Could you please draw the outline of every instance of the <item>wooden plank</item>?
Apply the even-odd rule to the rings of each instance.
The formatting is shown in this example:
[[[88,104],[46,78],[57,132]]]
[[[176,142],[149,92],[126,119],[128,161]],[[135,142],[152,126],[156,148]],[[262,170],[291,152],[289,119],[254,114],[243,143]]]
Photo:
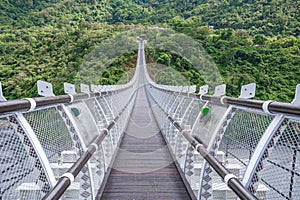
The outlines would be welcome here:
[[[184,184],[183,183],[170,154],[167,146],[163,138],[155,121],[147,100],[145,95],[145,91],[142,87],[138,92],[136,103],[128,126],[118,152],[109,177],[103,193],[101,199],[105,200],[108,199],[110,200],[157,199],[171,200],[182,199],[186,200],[191,199]]]

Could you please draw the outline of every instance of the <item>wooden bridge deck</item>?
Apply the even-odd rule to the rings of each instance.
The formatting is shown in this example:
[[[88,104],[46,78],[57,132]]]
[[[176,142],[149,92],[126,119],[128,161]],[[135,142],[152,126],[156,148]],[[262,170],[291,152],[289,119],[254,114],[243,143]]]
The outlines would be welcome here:
[[[182,199],[186,200],[191,199],[174,163],[163,138],[155,121],[145,94],[144,88],[139,89],[137,98],[129,124],[123,138],[110,174],[103,192],[101,199],[106,200],[139,200],[146,199],[157,200],[161,199],[166,200],[171,200]]]

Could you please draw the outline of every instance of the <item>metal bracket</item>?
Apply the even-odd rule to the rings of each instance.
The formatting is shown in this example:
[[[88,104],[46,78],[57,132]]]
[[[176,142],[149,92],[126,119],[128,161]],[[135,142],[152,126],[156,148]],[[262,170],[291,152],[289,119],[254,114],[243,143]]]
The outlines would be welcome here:
[[[241,89],[241,93],[239,97],[240,98],[246,99],[253,98],[255,96],[256,88],[256,83],[250,83],[252,84],[243,85]]]
[[[179,92],[181,91],[181,86],[176,86],[175,89],[178,93]]]
[[[222,96],[226,94],[226,84],[221,84],[223,85],[219,85],[215,87],[215,91],[213,95],[214,96]]]
[[[182,92],[184,93],[188,93],[189,87],[190,86],[182,86]]]
[[[84,84],[80,84],[80,89],[82,93],[84,93],[89,94],[90,93],[89,86],[89,85]]]
[[[91,91],[94,93],[99,92],[99,88],[98,85],[91,84]]]
[[[99,88],[99,92],[105,92],[105,87],[103,85],[99,85],[98,88]]]
[[[109,86],[107,85],[105,85],[104,84],[103,89],[105,92],[108,91],[109,91]]]
[[[108,91],[112,91],[114,88],[114,86],[112,85],[108,85],[107,87]]]
[[[203,85],[205,86],[201,86],[199,90],[199,93],[197,94],[203,95],[207,93],[208,93],[208,87],[210,86],[206,85]]]
[[[34,131],[29,123],[23,115],[19,113],[16,113],[16,119],[17,119],[19,124],[23,129],[25,133],[29,140],[28,142],[30,142],[30,146],[32,147],[32,151],[37,155],[42,165],[41,167],[42,167],[46,176],[48,181],[49,181],[50,186],[54,186],[56,182],[55,177],[52,170],[48,159],[41,144]]]
[[[67,94],[76,94],[75,87],[75,86],[76,85],[72,84],[65,82],[64,85],[64,92]]]
[[[292,102],[291,102],[293,105],[300,106],[300,85],[299,83],[296,87],[295,96]]]
[[[189,86],[189,93],[195,93],[196,91],[196,85],[191,85],[193,86]]]
[[[53,90],[52,83],[47,82],[39,80],[37,82],[38,94],[41,96],[47,97],[51,96],[55,96],[53,92]]]
[[[7,101],[5,97],[3,96],[2,85],[0,81],[0,101]]]

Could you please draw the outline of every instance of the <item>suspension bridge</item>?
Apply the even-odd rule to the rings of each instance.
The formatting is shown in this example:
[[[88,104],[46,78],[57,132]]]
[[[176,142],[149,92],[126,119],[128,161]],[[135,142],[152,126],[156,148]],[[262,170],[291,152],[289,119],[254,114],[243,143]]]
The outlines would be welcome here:
[[[255,94],[255,84],[243,85],[239,99],[225,96],[226,86],[222,85],[216,87],[213,95],[208,95],[208,86],[202,86],[197,94],[194,86],[176,86],[160,85],[153,82],[147,72],[144,49],[145,40],[138,38],[138,58],[134,76],[127,84],[111,86],[92,86],[92,93],[87,85],[81,85],[81,94],[76,94],[74,85],[65,83],[65,95],[55,96],[50,83],[38,81],[38,90],[41,97],[6,101],[1,92],[0,113],[0,199],[110,199],[114,200],[169,199],[300,199],[300,149],[299,145],[300,127],[300,86],[297,87],[294,101],[290,103],[270,101],[250,100]]]

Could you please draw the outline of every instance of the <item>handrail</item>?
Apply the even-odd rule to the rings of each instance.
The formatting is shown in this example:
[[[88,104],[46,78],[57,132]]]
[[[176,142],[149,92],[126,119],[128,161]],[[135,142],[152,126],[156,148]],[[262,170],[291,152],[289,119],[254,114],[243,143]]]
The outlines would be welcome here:
[[[97,97],[101,96],[102,93],[93,93],[89,94],[81,93],[82,94],[67,95],[63,95],[47,97],[40,97],[32,98],[33,100],[36,104],[35,108],[37,108],[45,106],[52,106],[58,104],[68,103],[72,103],[74,101],[82,100],[90,98]],[[18,99],[16,100],[12,100],[0,102],[0,114],[6,114],[4,113],[14,112],[27,111],[31,110],[31,102],[27,99]],[[103,92],[107,94],[109,92]]]
[[[137,75],[135,75],[131,80],[131,81],[124,85],[120,85],[123,87],[112,89],[113,90],[98,92],[92,93],[86,94],[88,93],[72,94],[62,95],[56,96],[42,97],[28,98],[20,99],[5,101],[0,102],[0,114],[4,114],[14,112],[23,112],[32,111],[32,104],[30,100],[28,99],[32,99],[35,103],[34,108],[38,108],[48,106],[52,106],[58,104],[71,103],[75,101],[88,99],[90,98],[99,97],[103,95],[103,94],[106,95],[112,92],[122,91],[127,89],[132,86],[135,82],[137,80],[135,80]]]
[[[258,198],[256,197],[249,191],[245,188],[236,176],[231,173],[211,154],[207,151],[203,144],[199,143],[194,137],[189,134],[189,132],[183,129],[178,122],[173,119],[158,103],[149,92],[148,92],[153,100],[163,112],[166,115],[168,119],[173,125],[186,139],[195,149],[198,153],[200,153],[203,157],[212,167],[222,178],[228,186],[229,187],[236,193],[238,197],[242,199],[252,200],[257,200]]]
[[[219,105],[230,105],[249,108],[253,109],[257,109],[266,112],[267,110],[268,114],[283,114],[295,116],[300,117],[300,106],[295,105],[290,103],[271,101],[256,100],[250,99],[236,98],[225,96],[217,96],[209,95],[205,94],[203,95],[192,93],[188,93],[180,92],[181,95],[187,96],[199,99],[205,101],[209,101]],[[176,91],[159,87],[157,84],[150,83],[152,86],[162,91],[179,93]],[[264,103],[266,106],[266,108],[263,108]]]
[[[136,93],[136,91],[134,91],[129,99],[127,103],[114,119],[108,126],[107,128],[103,130],[89,146],[87,149],[80,157],[65,174],[61,176],[56,184],[42,199],[44,200],[48,200],[59,199],[67,189],[72,183],[82,169],[87,163],[94,153],[97,151],[98,147],[104,139],[108,134],[109,132],[114,126],[120,117],[120,116],[126,109],[130,103],[132,99]]]

